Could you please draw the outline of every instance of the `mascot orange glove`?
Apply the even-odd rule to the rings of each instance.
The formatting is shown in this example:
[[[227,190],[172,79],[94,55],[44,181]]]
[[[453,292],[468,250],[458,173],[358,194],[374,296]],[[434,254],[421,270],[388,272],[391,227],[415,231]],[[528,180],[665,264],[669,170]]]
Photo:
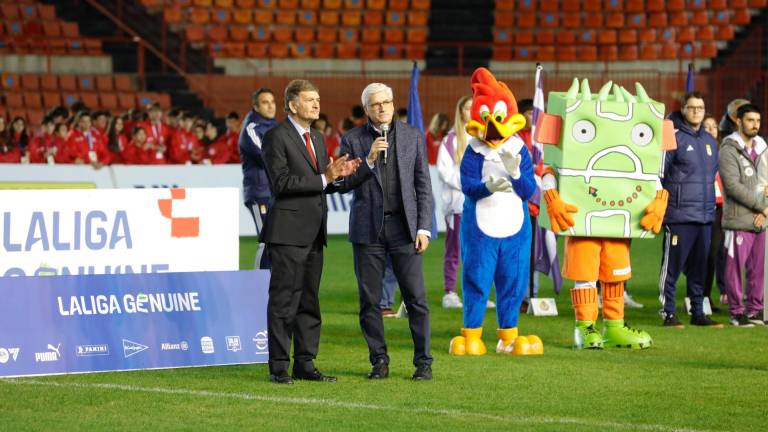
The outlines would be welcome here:
[[[660,189],[657,193],[656,197],[648,206],[645,210],[646,215],[641,218],[640,225],[646,230],[651,230],[657,234],[660,232],[668,201],[668,192],[664,189]]]
[[[544,192],[544,197],[547,204],[547,211],[550,221],[551,227],[553,232],[558,233],[574,226],[575,222],[569,213],[574,213],[578,211],[578,209],[575,205],[569,204],[561,199],[557,190],[555,189],[551,189]]]

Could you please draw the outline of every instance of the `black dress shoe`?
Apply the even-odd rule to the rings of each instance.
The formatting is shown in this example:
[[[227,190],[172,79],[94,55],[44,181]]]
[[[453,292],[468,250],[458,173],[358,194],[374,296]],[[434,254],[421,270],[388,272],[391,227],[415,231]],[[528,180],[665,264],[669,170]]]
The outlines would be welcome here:
[[[412,380],[417,381],[424,381],[432,379],[432,370],[430,365],[422,365],[417,367],[412,377]]]
[[[383,360],[379,360],[373,365],[372,370],[368,375],[368,379],[383,379],[387,378],[389,373],[388,364]]]
[[[337,377],[323,375],[316,367],[313,371],[307,373],[307,372],[298,373],[294,370],[293,378],[299,380],[315,381],[324,382],[337,382]]]
[[[284,371],[276,374],[270,374],[270,381],[277,384],[292,384],[294,383],[293,378]]]

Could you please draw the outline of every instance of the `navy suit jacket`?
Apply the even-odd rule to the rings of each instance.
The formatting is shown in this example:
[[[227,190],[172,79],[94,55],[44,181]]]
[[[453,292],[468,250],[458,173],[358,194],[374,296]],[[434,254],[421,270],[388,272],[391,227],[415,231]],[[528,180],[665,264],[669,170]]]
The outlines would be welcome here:
[[[350,130],[342,137],[340,155],[348,154],[350,159],[359,158],[364,161],[355,173],[337,182],[340,191],[353,190],[353,198],[350,211],[349,240],[353,243],[367,244],[376,243],[383,226],[384,209],[383,202],[383,189],[379,172],[380,161],[378,159],[372,170],[367,164],[366,159],[377,133],[367,124]],[[415,241],[417,231],[421,229],[431,231],[433,204],[432,190],[425,144],[423,135],[418,129],[397,121],[394,130],[396,145],[396,162],[390,153],[388,163],[397,163],[403,209],[412,241]]]

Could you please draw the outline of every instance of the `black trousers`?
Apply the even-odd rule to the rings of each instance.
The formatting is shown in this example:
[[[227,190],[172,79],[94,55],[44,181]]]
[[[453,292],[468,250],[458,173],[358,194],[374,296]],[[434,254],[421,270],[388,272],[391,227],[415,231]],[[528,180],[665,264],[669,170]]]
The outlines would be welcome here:
[[[359,319],[361,328],[369,349],[369,359],[372,364],[383,358],[389,364],[380,304],[382,293],[382,283],[387,254],[391,257],[393,269],[408,313],[409,325],[414,345],[414,353],[413,362],[415,366],[430,365],[433,359],[430,353],[430,335],[429,314],[423,276],[422,255],[416,253],[414,243],[411,239],[402,214],[384,217],[384,226],[377,243],[371,244],[353,244],[355,273],[357,277],[360,301]]]
[[[310,372],[314,370],[314,360],[317,356],[321,326],[321,317],[319,305],[318,294],[323,264],[323,250],[320,234],[312,244],[307,246],[293,246],[270,243],[269,248],[272,265],[267,313],[269,360],[270,373],[277,374],[289,370],[291,339],[294,345],[294,372]]]

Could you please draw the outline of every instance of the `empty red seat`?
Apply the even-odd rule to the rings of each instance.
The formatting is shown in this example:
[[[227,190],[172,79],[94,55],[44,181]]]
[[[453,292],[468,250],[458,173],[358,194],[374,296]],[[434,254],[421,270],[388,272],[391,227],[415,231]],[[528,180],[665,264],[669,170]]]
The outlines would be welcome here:
[[[603,13],[603,5],[601,0],[583,0],[581,7],[583,11],[590,12],[598,12]]]
[[[658,45],[654,44],[643,44],[640,49],[640,60],[657,60],[659,56],[659,49]]]
[[[294,25],[296,22],[296,13],[293,11],[277,10],[275,16],[275,23],[281,25]]]
[[[581,28],[581,15],[577,14],[567,14],[562,17],[562,26],[566,28],[572,28],[574,29]]]
[[[641,29],[646,27],[646,14],[642,13],[636,13],[638,14],[633,14],[627,17],[627,27]]]
[[[614,30],[605,30],[598,32],[598,44],[603,45],[615,45],[617,42],[617,32]]]
[[[494,16],[494,20],[495,26],[500,27],[506,27],[508,28],[514,26],[514,20],[515,14],[512,12],[508,12],[504,11],[500,12],[497,11]]]
[[[305,10],[303,11],[299,11],[297,14],[298,24],[306,26],[313,26],[317,24],[317,14],[313,11]]]
[[[61,95],[58,91],[44,91],[42,94],[43,99],[43,103],[46,108],[52,108],[61,105],[62,102]]]
[[[345,11],[341,13],[341,22],[343,26],[360,26],[361,22],[361,13],[358,11]]]
[[[676,43],[665,43],[661,45],[660,55],[659,58],[664,59],[674,59],[678,58],[678,52],[679,48]]]
[[[298,42],[303,43],[313,42],[315,39],[315,33],[313,28],[307,27],[300,27],[295,29],[294,34],[294,40]],[[310,50],[307,48],[307,52]]]
[[[185,29],[186,38],[189,42],[193,43],[197,43],[201,42],[205,40],[205,27],[189,25]]]
[[[291,57],[296,58],[309,58],[311,55],[311,51],[310,46],[303,43],[294,43],[290,45]]]
[[[696,32],[694,27],[683,27],[678,29],[677,40],[680,44],[693,42],[697,39]]]
[[[735,9],[731,20],[733,24],[738,25],[746,25],[750,23],[751,19],[751,12],[747,9]]]
[[[241,42],[246,42],[249,38],[249,31],[248,27],[242,26],[233,26],[229,28],[229,38],[234,41]]]
[[[290,52],[288,44],[277,42],[269,44],[268,51],[270,57],[277,58],[287,58]]]
[[[63,91],[68,91],[70,92],[77,91],[78,87],[76,78],[72,75],[59,75],[59,88]]]
[[[686,0],[667,0],[665,6],[667,11],[682,11],[686,8],[685,1]]]
[[[233,22],[240,24],[251,24],[253,21],[253,17],[252,10],[248,9],[236,9],[233,14]]]
[[[618,61],[618,45],[606,45],[599,47],[599,59],[602,61]]]
[[[619,45],[628,45],[632,44],[633,45],[637,43],[638,39],[637,30],[620,30],[619,33]]]
[[[17,93],[5,93],[5,103],[8,108],[24,108],[24,101],[21,94]]]
[[[667,14],[663,12],[659,12],[657,13],[653,13],[649,15],[648,23],[650,27],[654,27],[656,28],[661,27],[665,27],[668,25],[668,21]]]
[[[262,42],[266,42],[272,39],[272,33],[270,28],[266,26],[257,26],[252,29],[250,33],[252,40]]]
[[[528,47],[522,46],[524,47],[515,47],[514,58],[517,60],[525,60],[529,61],[533,60],[535,55],[536,51],[535,47]]]
[[[324,10],[320,12],[319,19],[321,25],[332,26],[337,26],[339,23],[339,15],[337,11],[333,11]]]
[[[369,44],[376,44],[380,43],[382,38],[381,35],[381,30],[377,28],[363,28],[361,35],[361,42]]]
[[[586,14],[583,21],[583,25],[585,28],[589,28],[598,29],[603,28],[604,24],[604,18],[603,14]]]
[[[385,43],[392,44],[398,44],[403,43],[405,36],[403,30],[399,29],[388,28],[384,30],[384,39]]]
[[[226,27],[210,27],[207,32],[208,39],[214,41],[218,42],[222,42],[228,39],[228,32]]]
[[[407,42],[410,44],[421,44],[426,43],[427,39],[427,32],[426,28],[412,28],[407,31]]]
[[[639,53],[637,45],[626,45],[618,47],[618,56],[619,60],[626,61],[631,61],[638,60],[639,56]]]
[[[355,43],[359,41],[359,30],[355,28],[344,28],[339,30],[339,41],[342,43]]]
[[[515,31],[514,34],[515,40],[515,44],[521,46],[528,46],[533,44],[534,39],[534,35],[532,31]]]
[[[403,49],[402,45],[396,44],[386,44],[382,46],[382,57],[385,59],[403,59]]]
[[[99,108],[99,101],[97,93],[80,93],[80,99],[89,109],[93,110]]]
[[[342,5],[342,0],[323,0],[323,9],[340,9]]]
[[[709,11],[705,10],[699,10],[694,12],[693,13],[690,22],[693,25],[700,26],[709,25]]]
[[[264,25],[269,25],[273,23],[274,19],[274,15],[273,11],[269,10],[257,10],[253,12],[253,20],[255,24]]]
[[[426,46],[422,44],[415,45],[406,45],[404,55],[405,58],[411,60],[421,60],[425,58],[426,52]],[[414,0],[415,3],[418,0]]]
[[[718,27],[716,32],[717,36],[717,40],[725,41],[729,41],[733,39],[735,35],[735,31],[732,25],[728,25]]]
[[[591,45],[593,46],[587,46],[579,47],[577,53],[578,51],[578,56],[581,61],[596,61],[598,57],[597,50],[597,46]]]
[[[402,11],[388,11],[386,14],[386,25],[391,26],[401,26],[405,25],[405,13]]]
[[[520,13],[517,17],[517,27],[522,28],[536,28],[536,15],[532,13]]]
[[[27,74],[21,76],[21,88],[25,90],[40,90],[40,81],[38,75]]]
[[[381,46],[376,44],[367,44],[361,46],[359,54],[359,58],[366,60],[377,59],[381,57]]]
[[[231,19],[231,14],[230,10],[226,9],[217,9],[212,12],[212,22],[219,24],[228,24]]]
[[[320,58],[335,58],[335,44],[315,44],[314,51],[315,57]]]
[[[681,45],[680,50],[680,54],[679,54],[681,58],[690,59],[695,58],[696,54],[696,49],[693,43],[686,43]]]
[[[379,26],[383,25],[384,21],[384,12],[377,10],[366,10],[363,14],[363,18],[362,18],[364,26]]]
[[[625,15],[622,13],[611,13],[606,16],[605,23],[606,27],[611,28],[619,29],[625,27]]]
[[[647,28],[645,29],[639,30],[638,36],[638,40],[642,43],[652,43],[656,42],[657,34],[657,29]]]
[[[431,4],[431,0],[411,0],[411,9],[418,10],[422,10],[426,11],[430,10]]]
[[[340,43],[337,47],[337,56],[342,59],[349,59],[356,58],[358,49],[357,48],[357,44],[351,43]]]
[[[428,21],[429,13],[425,11],[409,11],[407,14],[407,19],[408,25],[413,26],[428,26]]]
[[[59,87],[58,80],[58,76],[53,74],[43,74],[40,78],[41,86],[42,90],[49,90],[58,91]]]
[[[132,92],[134,89],[133,77],[126,75],[119,74],[114,76],[115,85],[115,89],[119,92]]]
[[[559,22],[558,15],[553,13],[546,13],[541,15],[540,26],[546,28],[554,28],[559,26]]]
[[[535,12],[536,8],[536,0],[518,0],[517,5],[517,10],[528,13],[532,13]]]
[[[556,54],[558,61],[571,62],[577,60],[576,49],[574,46],[558,46],[556,49]]]
[[[272,36],[274,41],[281,42],[289,42],[293,40],[293,29],[290,27],[280,27],[273,30]],[[283,48],[278,48],[278,52],[283,52]],[[285,51],[287,55],[288,50],[286,45]],[[270,52],[272,49],[270,46]]]
[[[565,30],[561,30],[556,33],[556,43],[559,45],[570,45],[574,44],[576,39],[574,31]]]
[[[496,61],[508,61],[512,60],[513,56],[513,51],[512,47],[508,46],[499,46],[497,45],[493,47],[492,59]]]
[[[344,8],[347,9],[362,9],[364,5],[362,0],[344,0]]]
[[[713,58],[717,57],[717,53],[718,51],[716,42],[703,42],[700,44],[700,48],[698,52],[698,57],[705,58]]]
[[[555,41],[555,32],[550,30],[540,30],[536,33],[535,37],[537,44],[542,45],[554,45]]]
[[[337,32],[335,28],[329,27],[319,27],[317,30],[317,41],[320,42],[329,43],[336,42],[337,38]],[[364,29],[362,34],[365,34],[368,29]],[[377,29],[375,33],[380,33]]]
[[[500,10],[509,11],[513,11],[515,8],[514,0],[496,0],[495,3],[495,8],[498,12]]]
[[[677,26],[686,26],[689,24],[688,13],[686,12],[674,12],[669,15],[669,21],[670,25]]]
[[[382,10],[386,9],[386,0],[367,0],[366,4],[366,8],[369,10]]]
[[[119,109],[118,100],[116,94],[112,93],[99,93],[99,103],[101,107],[110,111]]]
[[[510,31],[501,29],[496,29],[493,33],[493,38],[495,44],[507,45],[512,43],[512,35]]]
[[[536,60],[541,61],[554,61],[556,55],[554,46],[541,46],[537,48],[537,52],[535,58]]]
[[[266,58],[268,52],[266,43],[248,43],[246,46],[246,52],[248,57],[257,58]]]
[[[712,24],[719,25],[726,25],[730,24],[730,15],[731,15],[729,10],[721,10],[714,12],[711,20]]]

